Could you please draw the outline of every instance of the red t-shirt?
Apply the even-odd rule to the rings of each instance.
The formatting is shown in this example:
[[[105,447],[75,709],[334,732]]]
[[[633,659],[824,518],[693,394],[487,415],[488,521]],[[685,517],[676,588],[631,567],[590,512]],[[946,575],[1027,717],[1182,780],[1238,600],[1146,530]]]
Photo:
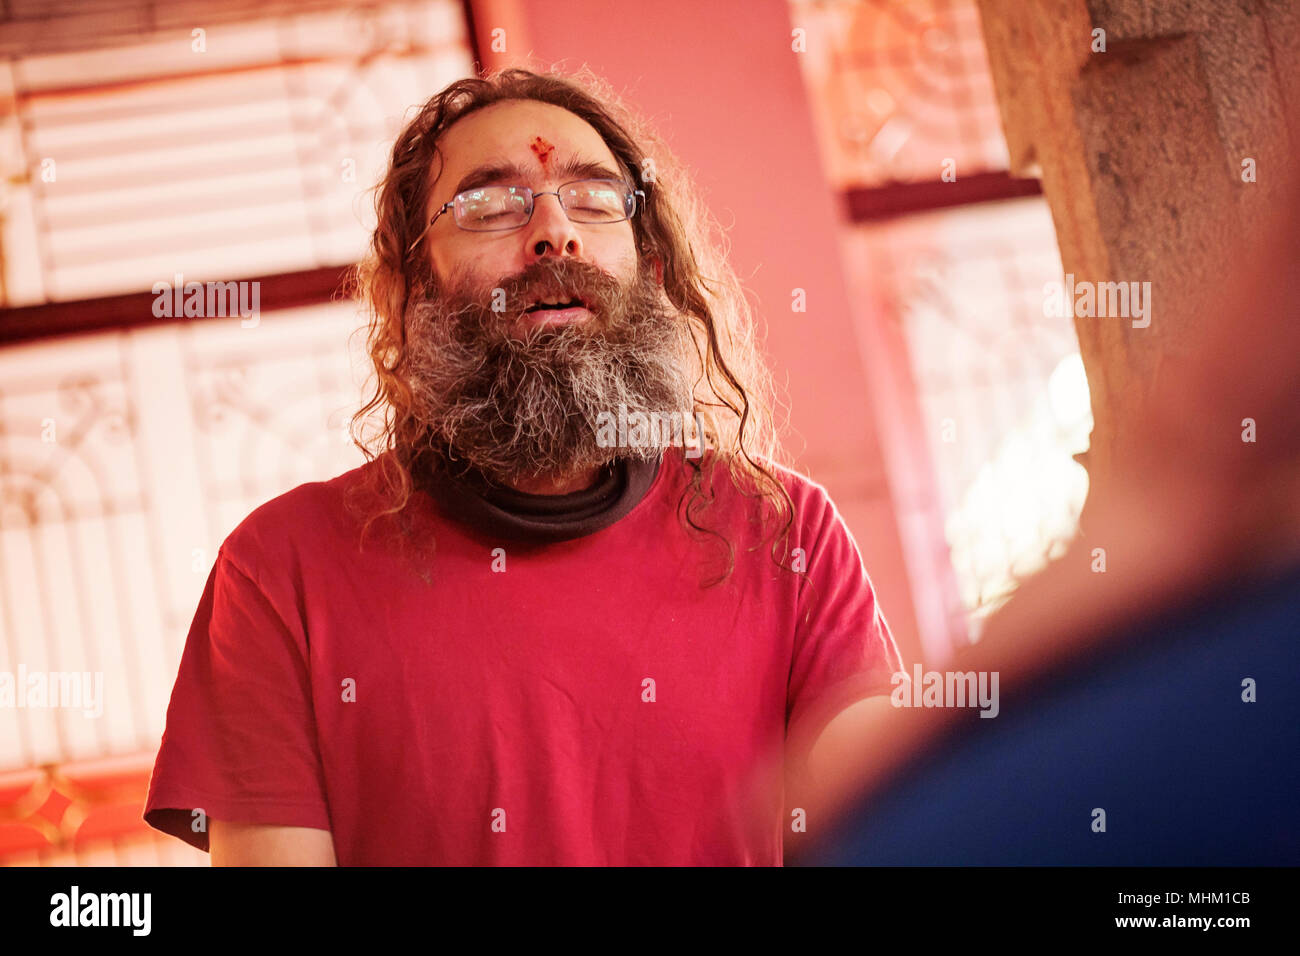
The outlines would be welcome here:
[[[700,587],[720,567],[717,547],[686,536],[677,509],[690,472],[680,449],[670,449],[645,497],[619,521],[583,537],[541,545],[494,539],[444,514],[429,494],[416,491],[407,511],[437,543],[426,584],[377,522],[358,547],[359,522],[344,507],[343,494],[373,463],[324,482],[306,483],[256,509],[224,540],[188,636],[144,810],[147,823],[206,851],[207,837],[193,809],[220,820],[329,829],[340,865],[571,865],[782,864],[782,839],[792,819],[770,761],[792,740],[809,740],[839,708],[870,694],[886,693],[901,661],[852,537],[821,485],[777,467],[796,507],[785,564],[807,568],[800,575],[778,568],[753,531],[754,507],[719,469],[714,499],[699,523],[724,531],[735,545],[735,569],[721,586]]]

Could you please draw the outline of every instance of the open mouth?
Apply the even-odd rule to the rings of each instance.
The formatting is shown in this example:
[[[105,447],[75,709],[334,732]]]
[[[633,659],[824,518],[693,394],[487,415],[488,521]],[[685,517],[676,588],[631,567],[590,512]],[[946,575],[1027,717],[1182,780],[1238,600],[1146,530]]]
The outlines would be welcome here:
[[[550,310],[555,311],[578,308],[586,308],[585,302],[577,297],[546,297],[540,300],[524,311],[531,313]]]

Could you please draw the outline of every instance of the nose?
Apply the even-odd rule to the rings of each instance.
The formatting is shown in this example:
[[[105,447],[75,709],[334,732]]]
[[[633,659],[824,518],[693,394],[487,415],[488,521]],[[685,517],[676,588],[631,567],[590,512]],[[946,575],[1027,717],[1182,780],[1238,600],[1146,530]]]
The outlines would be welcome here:
[[[532,217],[525,229],[525,249],[530,261],[548,254],[580,257],[583,251],[582,242],[575,227],[561,205],[558,196],[552,193],[534,196],[534,208]]]

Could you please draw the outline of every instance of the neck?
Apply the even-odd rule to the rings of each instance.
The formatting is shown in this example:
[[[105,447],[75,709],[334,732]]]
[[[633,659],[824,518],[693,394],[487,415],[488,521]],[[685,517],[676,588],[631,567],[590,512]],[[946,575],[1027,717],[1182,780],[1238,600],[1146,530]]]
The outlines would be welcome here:
[[[595,485],[600,472],[599,467],[593,467],[569,476],[541,475],[518,479],[510,483],[510,487],[520,492],[531,494],[559,496],[589,489]]]

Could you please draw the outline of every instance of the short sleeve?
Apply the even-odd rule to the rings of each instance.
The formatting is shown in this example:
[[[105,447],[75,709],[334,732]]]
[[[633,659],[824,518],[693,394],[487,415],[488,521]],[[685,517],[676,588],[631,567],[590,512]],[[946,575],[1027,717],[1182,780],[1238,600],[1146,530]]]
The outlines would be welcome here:
[[[803,758],[831,718],[860,699],[892,692],[891,676],[902,669],[901,658],[853,536],[830,498],[823,491],[812,499],[806,559],[806,579],[801,589],[787,698],[787,754],[796,761]]]
[[[196,809],[217,820],[330,829],[311,695],[306,634],[296,615],[279,611],[261,587],[232,561],[223,545],[211,572],[187,638],[168,709],[165,728],[152,776],[143,819],[150,825],[207,852],[207,827],[195,827]]]

